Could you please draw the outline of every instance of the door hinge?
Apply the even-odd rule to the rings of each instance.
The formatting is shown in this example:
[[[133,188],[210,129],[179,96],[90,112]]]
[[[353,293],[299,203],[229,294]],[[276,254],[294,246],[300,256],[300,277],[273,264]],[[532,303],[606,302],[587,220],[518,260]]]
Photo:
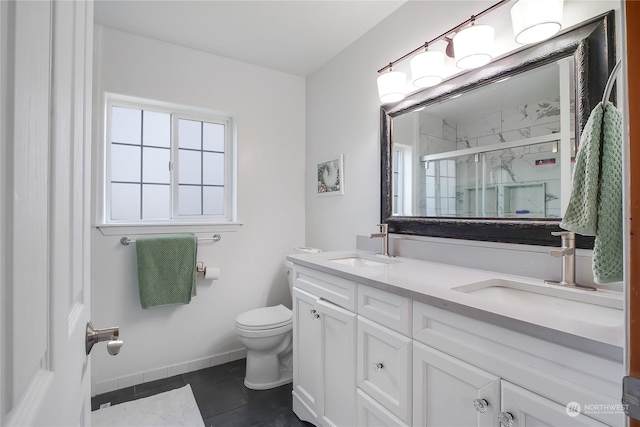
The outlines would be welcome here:
[[[624,411],[627,416],[640,421],[640,379],[630,376],[625,376],[623,379],[623,386],[622,403]]]

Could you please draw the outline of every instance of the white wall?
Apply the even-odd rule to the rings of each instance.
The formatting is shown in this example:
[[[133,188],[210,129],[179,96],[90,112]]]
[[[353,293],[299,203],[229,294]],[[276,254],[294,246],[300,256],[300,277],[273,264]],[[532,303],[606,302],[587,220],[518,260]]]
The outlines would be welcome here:
[[[223,232],[219,243],[201,243],[198,249],[198,260],[221,267],[221,279],[214,282],[198,279],[197,295],[189,305],[156,308],[142,310],[139,302],[134,244],[126,247],[119,244],[120,236],[105,236],[97,229],[92,229],[92,320],[96,327],[119,326],[124,345],[118,357],[109,356],[101,343],[92,350],[92,377],[94,394],[181,372],[191,368],[224,361],[242,354],[242,347],[236,337],[234,321],[237,315],[247,310],[268,305],[291,302],[283,264],[285,255],[295,246],[304,245],[304,174],[305,82],[303,78],[97,26],[95,36],[95,70],[94,105],[96,118],[103,115],[101,96],[104,91],[238,114],[238,219],[245,224],[236,232]],[[94,152],[98,150],[100,141],[95,137]]]
[[[380,116],[376,82],[377,70],[420,45],[494,3],[493,1],[409,1],[307,79],[306,170],[306,244],[328,250],[355,248],[355,234],[370,234],[378,229],[374,226],[380,221],[380,147],[379,136]],[[314,193],[316,164],[334,157],[340,153],[344,154],[345,195],[341,197],[319,197]],[[567,1],[564,8],[563,29],[612,9],[620,10],[620,1]],[[510,5],[506,5],[477,21],[493,25],[496,29],[495,57],[520,47],[514,42],[509,15]],[[447,75],[454,73],[453,60],[447,59]],[[618,12],[616,22],[619,41],[621,33],[620,17]],[[408,60],[394,68],[400,70],[408,67]],[[444,50],[444,43],[435,43],[433,49]]]

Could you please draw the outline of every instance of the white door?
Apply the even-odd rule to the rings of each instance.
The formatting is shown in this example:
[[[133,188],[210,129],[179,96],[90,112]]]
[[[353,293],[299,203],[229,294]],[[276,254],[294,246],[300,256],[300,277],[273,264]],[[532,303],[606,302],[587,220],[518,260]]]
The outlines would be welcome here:
[[[413,347],[413,426],[436,426],[465,427],[478,426],[487,427],[499,425],[497,417],[500,410],[500,378],[420,343],[414,342]]]
[[[356,426],[356,346],[357,318],[356,314],[323,300],[317,300],[316,309],[319,315],[321,348],[320,353],[321,377],[321,390],[318,405],[318,415],[320,423],[325,426]]]
[[[557,403],[503,380],[502,379],[501,384],[502,413],[507,415],[510,419],[501,424],[505,426],[522,427],[556,427],[560,426],[583,427],[605,427],[606,425],[602,423],[575,411],[568,410],[566,406]],[[508,423],[512,418],[512,424]]]
[[[89,201],[91,126],[91,92],[93,3],[84,1],[0,1],[0,138],[0,184],[3,196],[0,202],[0,264],[2,280],[0,378],[0,425],[90,425],[90,364],[85,352],[85,330],[89,315]]]

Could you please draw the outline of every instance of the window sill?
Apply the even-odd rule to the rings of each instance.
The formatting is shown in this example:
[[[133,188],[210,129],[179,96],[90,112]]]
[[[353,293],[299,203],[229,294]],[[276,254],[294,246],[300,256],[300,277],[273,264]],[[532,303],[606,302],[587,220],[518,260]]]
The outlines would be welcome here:
[[[181,233],[189,232],[194,233],[236,232],[244,223],[235,221],[236,222],[212,223],[182,222],[143,224],[128,223],[116,224],[96,224],[95,227],[99,229],[103,235],[107,236],[129,234],[135,235],[154,234]]]

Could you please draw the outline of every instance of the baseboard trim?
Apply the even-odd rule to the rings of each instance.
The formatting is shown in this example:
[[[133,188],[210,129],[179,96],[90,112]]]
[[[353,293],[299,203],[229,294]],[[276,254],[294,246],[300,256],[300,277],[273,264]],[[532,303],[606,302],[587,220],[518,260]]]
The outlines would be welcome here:
[[[308,422],[314,425],[314,426],[318,426],[318,421],[315,414],[298,396],[295,391],[292,391],[292,407],[293,411],[300,420]]]
[[[206,368],[219,365],[240,359],[246,358],[246,348],[239,349],[204,358],[167,366],[157,369],[151,370],[116,378],[92,382],[92,397],[101,394],[144,383]]]

